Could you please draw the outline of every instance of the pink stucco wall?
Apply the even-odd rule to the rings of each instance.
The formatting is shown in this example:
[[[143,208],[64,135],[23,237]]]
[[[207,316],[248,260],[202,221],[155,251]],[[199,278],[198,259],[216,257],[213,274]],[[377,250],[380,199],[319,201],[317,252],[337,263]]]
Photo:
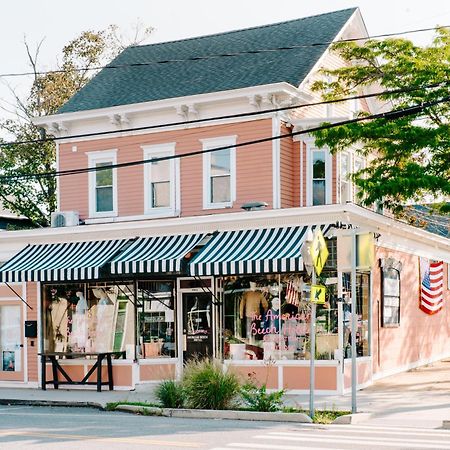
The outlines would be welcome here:
[[[448,289],[447,278],[448,265],[444,263],[444,308],[436,314],[429,316],[419,309],[419,258],[413,255],[386,249],[378,248],[376,252],[377,262],[382,258],[391,257],[403,262],[403,269],[401,273],[400,321],[400,327],[390,328],[381,327],[381,270],[377,266],[373,272],[373,311],[372,315],[373,323],[372,343],[373,373],[392,371],[396,368],[413,364],[421,361],[426,362],[431,359],[435,359],[441,355],[450,354],[450,293]]]

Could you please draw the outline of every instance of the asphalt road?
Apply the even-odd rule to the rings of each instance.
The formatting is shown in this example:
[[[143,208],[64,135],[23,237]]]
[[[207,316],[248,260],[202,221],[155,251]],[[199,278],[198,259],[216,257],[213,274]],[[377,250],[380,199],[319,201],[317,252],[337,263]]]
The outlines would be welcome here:
[[[0,449],[61,449],[65,450],[78,449],[102,449],[113,450],[117,449],[138,450],[144,449],[161,450],[173,449],[246,450],[258,449],[275,450],[310,449],[371,449],[450,449],[450,430],[416,428],[373,426],[369,424],[327,426],[220,420],[179,419],[136,415],[114,412],[107,412],[86,408],[41,407],[22,406],[0,406]]]

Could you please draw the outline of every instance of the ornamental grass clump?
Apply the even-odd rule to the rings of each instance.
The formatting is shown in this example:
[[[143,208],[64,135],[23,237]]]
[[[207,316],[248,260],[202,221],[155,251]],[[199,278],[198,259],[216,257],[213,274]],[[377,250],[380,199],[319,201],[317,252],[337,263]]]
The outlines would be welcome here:
[[[183,380],[183,384],[186,396],[186,402],[188,407],[196,409],[207,409],[218,410],[229,409],[233,407],[235,400],[240,392],[240,385],[238,377],[230,371],[223,371],[222,365],[211,360],[207,359],[195,359],[188,362],[185,367]]]
[[[176,381],[172,380],[165,380],[158,385],[155,392],[155,395],[162,407],[167,408],[183,408],[184,406],[186,397],[184,388],[182,384]]]
[[[258,386],[251,381],[242,387],[241,392],[241,396],[244,403],[251,411],[268,412],[275,412],[281,410],[283,403],[284,390],[276,391],[268,393],[267,390],[266,385]]]

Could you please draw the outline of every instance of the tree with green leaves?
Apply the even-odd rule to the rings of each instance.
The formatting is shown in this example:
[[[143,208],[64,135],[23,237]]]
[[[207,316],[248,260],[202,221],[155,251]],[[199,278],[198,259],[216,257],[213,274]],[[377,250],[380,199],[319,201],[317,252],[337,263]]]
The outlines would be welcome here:
[[[369,90],[386,91],[377,98],[378,105],[390,110],[400,110],[428,103],[440,102],[430,107],[421,108],[408,115],[399,114],[390,117],[358,122],[314,132],[316,143],[320,146],[328,146],[332,152],[336,153],[350,147],[367,157],[367,166],[352,176],[359,189],[362,204],[369,206],[376,202],[396,212],[401,212],[405,204],[412,201],[423,202],[426,198],[440,199],[440,212],[448,212],[448,205],[442,200],[450,197],[450,135],[449,122],[450,116],[449,97],[450,75],[450,29],[438,29],[432,44],[425,47],[418,46],[406,39],[368,40],[361,42],[345,42],[333,44],[332,49],[345,63],[342,67],[332,70],[323,70],[328,81],[318,81],[312,87],[321,92],[326,100],[343,98]],[[369,115],[360,111],[359,116]]]
[[[37,47],[36,51],[32,52],[29,45],[25,42],[28,59],[34,76],[28,97],[24,100],[11,88],[15,101],[15,118],[0,121],[0,130],[12,137],[13,144],[0,147],[0,175],[7,176],[47,173],[55,170],[55,144],[51,142],[20,144],[18,142],[39,140],[42,136],[42,131],[32,123],[32,118],[54,114],[73,95],[85,85],[101,66],[105,64],[125,48],[124,41],[116,26],[110,26],[104,31],[86,31],[63,47],[61,62],[55,71],[40,73],[38,69],[39,52],[42,42]],[[5,209],[28,218],[35,227],[49,226],[51,212],[56,210],[56,180],[53,176],[47,178],[11,179],[0,184],[0,202]],[[139,43],[146,39],[153,29],[144,27],[138,22],[135,27],[135,35],[129,45]]]

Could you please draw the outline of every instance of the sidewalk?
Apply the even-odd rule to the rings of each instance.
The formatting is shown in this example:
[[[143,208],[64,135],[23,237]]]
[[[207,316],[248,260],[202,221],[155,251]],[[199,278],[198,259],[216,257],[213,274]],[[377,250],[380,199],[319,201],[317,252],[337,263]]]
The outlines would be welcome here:
[[[438,362],[431,365],[380,380],[370,387],[357,392],[357,400],[358,412],[365,412],[373,414],[369,424],[378,425],[435,428],[441,427],[444,420],[450,420],[450,359]],[[153,393],[155,385],[139,385],[135,391],[104,391],[99,393],[94,390],[53,390],[0,388],[0,403],[4,403],[44,404],[104,407],[107,403],[123,401],[132,402],[156,402]],[[333,409],[351,410],[351,395],[321,396],[316,395],[315,400],[315,409]],[[309,395],[286,395],[286,405],[297,406],[305,409],[309,409]]]

